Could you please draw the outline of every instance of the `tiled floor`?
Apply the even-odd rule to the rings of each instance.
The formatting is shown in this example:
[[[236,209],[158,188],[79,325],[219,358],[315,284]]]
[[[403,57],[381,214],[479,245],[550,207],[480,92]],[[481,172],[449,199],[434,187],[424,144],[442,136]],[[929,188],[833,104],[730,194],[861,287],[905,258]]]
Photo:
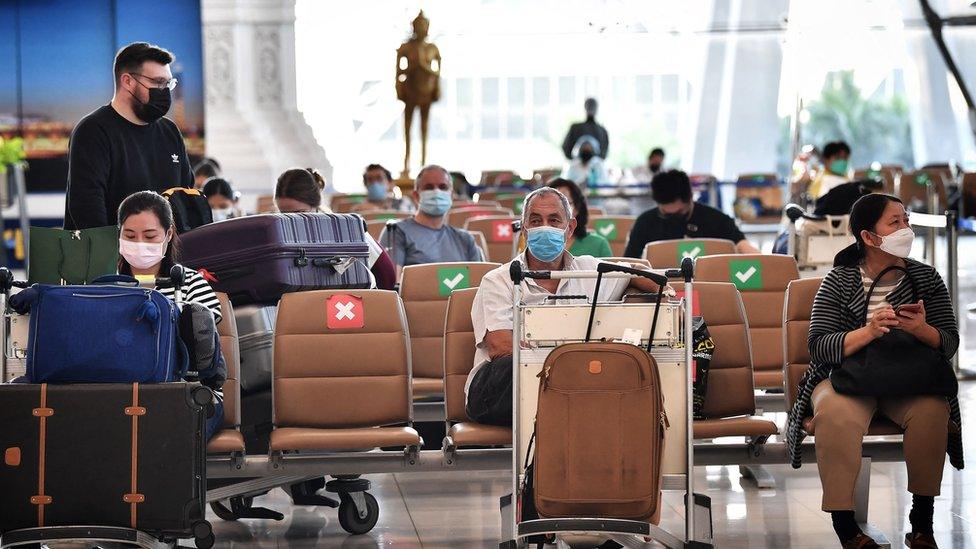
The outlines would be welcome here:
[[[290,506],[290,499],[278,489],[255,502],[287,513],[284,521],[244,520],[232,524],[212,516],[220,547],[352,547],[497,548],[500,529],[498,498],[509,491],[508,474],[495,472],[474,473],[432,473],[371,476],[374,494],[380,502],[380,518],[375,530],[364,536],[349,536],[339,527],[335,509]],[[776,489],[760,490],[739,476],[737,467],[699,467],[696,471],[698,487],[712,498],[716,548],[814,548],[837,547],[827,514],[820,511],[820,484],[815,464],[808,464],[796,471],[785,465],[767,467],[776,479]],[[956,471],[947,465],[940,497],[936,501],[935,534],[942,548],[976,548],[976,469]],[[907,479],[903,463],[874,463],[872,470],[870,520],[893,541],[901,540],[907,527],[907,511],[912,500],[906,489]],[[667,492],[663,524],[674,532],[681,532],[681,495]],[[969,462],[976,460],[976,413],[969,413],[965,441]],[[960,387],[964,410],[976,410],[976,382],[967,382]]]

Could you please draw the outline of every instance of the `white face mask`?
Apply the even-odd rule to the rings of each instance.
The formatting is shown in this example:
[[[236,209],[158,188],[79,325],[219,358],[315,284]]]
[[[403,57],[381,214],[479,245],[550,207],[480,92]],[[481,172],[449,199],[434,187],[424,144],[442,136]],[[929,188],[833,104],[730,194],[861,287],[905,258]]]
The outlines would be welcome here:
[[[212,213],[213,221],[216,222],[231,218],[233,212],[233,208],[225,208],[221,209],[212,209]]]
[[[910,253],[914,241],[915,235],[911,228],[907,227],[898,230],[888,235],[880,236],[882,242],[877,248],[899,258],[907,258]]]
[[[129,265],[137,269],[147,269],[160,263],[165,255],[166,247],[166,243],[150,243],[136,242],[120,239],[119,244],[119,252]]]

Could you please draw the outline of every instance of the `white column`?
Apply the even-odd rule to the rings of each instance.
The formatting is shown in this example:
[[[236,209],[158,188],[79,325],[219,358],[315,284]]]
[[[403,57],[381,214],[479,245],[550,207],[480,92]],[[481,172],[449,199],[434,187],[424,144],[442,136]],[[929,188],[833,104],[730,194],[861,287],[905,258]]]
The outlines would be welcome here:
[[[277,175],[289,167],[313,167],[319,169],[331,183],[332,167],[322,147],[317,143],[296,102],[295,40],[294,36],[295,0],[202,0],[206,98],[206,153],[218,160],[228,178],[252,200],[258,195],[272,193]]]

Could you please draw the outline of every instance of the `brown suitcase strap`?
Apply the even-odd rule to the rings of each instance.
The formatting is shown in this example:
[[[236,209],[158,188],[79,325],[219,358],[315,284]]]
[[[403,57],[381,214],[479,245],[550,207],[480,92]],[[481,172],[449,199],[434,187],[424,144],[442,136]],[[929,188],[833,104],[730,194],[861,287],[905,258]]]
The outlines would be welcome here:
[[[38,507],[38,527],[44,527],[44,509],[46,505],[52,504],[53,500],[51,496],[45,494],[46,442],[46,424],[47,418],[54,415],[54,409],[47,407],[47,384],[41,384],[40,389],[40,402],[39,407],[32,410],[32,416],[39,418],[39,456],[38,460],[39,464],[38,485],[37,495],[31,496],[30,503]]]
[[[146,414],[146,408],[139,406],[139,383],[133,383],[132,392],[132,405],[124,408],[124,414],[131,417],[132,421],[131,430],[131,467],[130,492],[123,495],[123,502],[130,504],[130,524],[133,529],[137,528],[137,506],[145,501],[145,495],[138,493],[137,486],[138,456],[138,418]]]

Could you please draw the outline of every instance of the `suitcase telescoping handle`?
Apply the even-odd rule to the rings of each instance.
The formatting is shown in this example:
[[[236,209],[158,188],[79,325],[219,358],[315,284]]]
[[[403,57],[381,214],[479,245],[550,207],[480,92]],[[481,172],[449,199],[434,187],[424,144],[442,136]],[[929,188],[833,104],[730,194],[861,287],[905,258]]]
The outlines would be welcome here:
[[[655,306],[648,341],[647,352],[650,353],[654,338],[660,306],[667,281],[665,276],[652,272],[607,262],[600,262],[597,267],[597,279],[592,300],[586,335],[584,341],[589,343],[591,335],[602,279],[605,273],[618,272],[649,279],[657,284],[659,288],[655,301]]]

